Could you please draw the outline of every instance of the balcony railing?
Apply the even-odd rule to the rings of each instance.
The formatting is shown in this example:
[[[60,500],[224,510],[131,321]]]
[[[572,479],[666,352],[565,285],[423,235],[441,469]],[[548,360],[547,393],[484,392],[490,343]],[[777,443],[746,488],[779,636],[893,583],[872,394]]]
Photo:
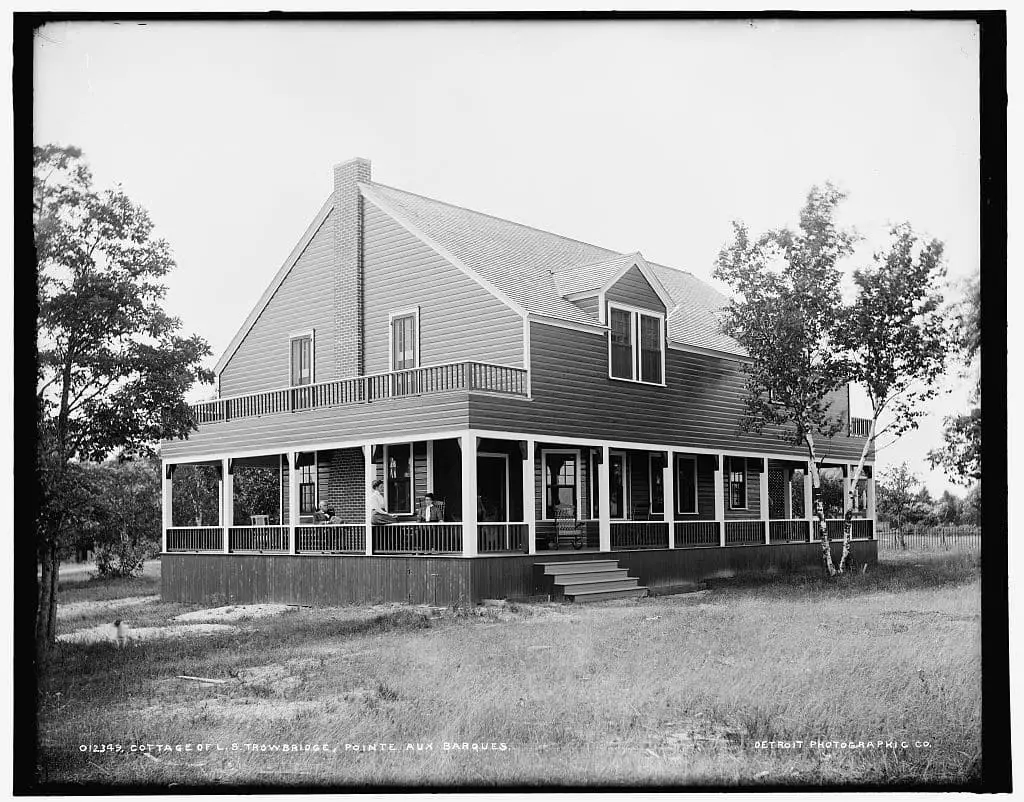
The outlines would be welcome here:
[[[288,526],[272,525],[264,526],[235,526],[229,527],[229,547],[232,552],[246,551],[287,553],[289,549],[289,537],[290,531]]]
[[[525,397],[527,393],[527,371],[522,369],[488,363],[467,361],[343,379],[330,382],[292,387],[208,401],[191,405],[196,424],[206,424],[239,418],[291,412],[311,409],[353,405],[388,399],[456,391],[488,392]]]
[[[450,554],[462,552],[462,524],[434,523],[417,523],[413,524],[372,525],[373,554]]]
[[[873,536],[873,522],[871,519],[855,518],[852,521],[852,539],[870,540]],[[843,531],[844,519],[827,519],[826,524],[828,535],[830,540],[841,540],[843,536]],[[817,536],[817,529],[815,525],[815,533]]]
[[[720,523],[716,521],[677,521],[674,526],[675,530],[675,548],[689,548],[713,546],[720,546]]]
[[[526,523],[504,523],[480,522],[478,526],[478,553],[505,553],[527,552],[526,542],[529,528]]]
[[[622,549],[668,548],[668,526],[667,522],[635,521],[618,522],[612,521],[610,525],[610,532],[611,546],[613,550]]]
[[[365,553],[366,532],[366,525],[335,525],[324,524],[312,526],[300,526],[296,528],[297,553],[315,552],[340,553]]]
[[[769,521],[769,531],[770,543],[774,544],[778,543],[809,542],[810,522],[805,519],[781,519]]]
[[[182,552],[223,551],[223,528],[219,526],[199,526],[197,527],[171,527],[166,530],[166,548],[168,552]]]
[[[725,545],[756,545],[765,543],[764,522],[760,520],[743,520],[739,521],[725,521]]]
[[[850,417],[849,436],[866,438],[870,436],[871,420],[862,418]]]

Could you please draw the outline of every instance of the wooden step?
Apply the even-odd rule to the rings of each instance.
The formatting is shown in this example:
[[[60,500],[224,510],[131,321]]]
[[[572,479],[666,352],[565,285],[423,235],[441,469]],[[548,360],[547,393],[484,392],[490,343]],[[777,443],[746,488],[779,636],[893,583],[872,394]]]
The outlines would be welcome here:
[[[647,587],[637,587],[617,590],[602,590],[584,591],[571,594],[566,594],[566,598],[576,603],[628,598],[641,598],[647,595]]]
[[[598,570],[602,571],[619,569],[619,565],[617,560],[580,560],[578,561],[559,563],[538,563],[535,565],[543,565],[545,575],[568,573],[585,573]]]
[[[558,574],[550,575],[554,584],[562,584],[573,583],[577,581],[602,580],[603,581],[619,579],[625,579],[629,577],[627,569],[606,569],[590,572],[574,572],[563,574]]]
[[[561,588],[561,595],[570,596],[578,593],[601,590],[622,590],[635,589],[637,585],[637,579],[632,577],[607,580],[593,579],[572,580],[565,583],[556,583],[556,589]]]

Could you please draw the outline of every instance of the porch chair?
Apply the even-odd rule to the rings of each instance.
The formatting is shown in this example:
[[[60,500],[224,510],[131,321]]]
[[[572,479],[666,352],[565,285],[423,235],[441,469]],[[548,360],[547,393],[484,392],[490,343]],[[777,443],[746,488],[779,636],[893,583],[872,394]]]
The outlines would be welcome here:
[[[572,505],[556,505],[555,510],[556,533],[553,545],[549,540],[549,548],[557,548],[563,544],[571,544],[574,549],[581,549],[584,543],[585,525],[576,518],[576,508]]]
[[[265,515],[251,515],[251,526],[269,526],[269,515],[263,514]]]
[[[418,526],[410,529],[406,536],[407,548],[415,553],[421,553],[426,551],[437,552],[436,543],[431,543],[431,526]],[[446,521],[446,499],[434,496],[434,505],[437,510],[441,522]],[[422,499],[419,505],[422,511]]]

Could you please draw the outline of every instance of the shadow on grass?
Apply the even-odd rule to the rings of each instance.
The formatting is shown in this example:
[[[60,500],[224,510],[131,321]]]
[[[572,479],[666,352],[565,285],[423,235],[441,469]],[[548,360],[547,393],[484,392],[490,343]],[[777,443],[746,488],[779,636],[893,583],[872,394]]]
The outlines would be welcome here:
[[[765,596],[792,599],[795,593],[805,594],[811,598],[815,596],[845,597],[882,592],[901,592],[968,584],[980,578],[980,557],[976,554],[965,552],[902,555],[895,559],[880,558],[879,563],[867,565],[866,571],[862,571],[863,564],[856,565],[855,569],[833,577],[826,576],[824,567],[797,573],[746,574],[734,577],[714,579],[707,584],[714,589],[741,593],[755,590],[760,598]]]

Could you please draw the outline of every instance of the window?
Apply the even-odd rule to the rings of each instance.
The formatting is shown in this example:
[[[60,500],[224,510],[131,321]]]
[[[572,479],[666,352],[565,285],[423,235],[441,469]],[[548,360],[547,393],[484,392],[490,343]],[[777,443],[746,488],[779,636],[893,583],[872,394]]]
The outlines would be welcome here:
[[[746,458],[735,458],[729,457],[729,496],[731,509],[747,509]]]
[[[317,469],[315,455],[311,454],[301,455],[298,461],[300,467],[299,494],[300,514],[305,515],[313,514],[317,507],[317,485],[316,481]]]
[[[613,378],[656,384],[664,384],[664,316],[614,305],[609,305],[610,332],[609,337],[609,375]]]
[[[290,336],[290,382],[292,386],[307,385],[313,383],[313,333]]]
[[[413,310],[396,313],[392,313],[390,318],[391,362],[391,370],[396,371],[418,367],[419,361],[419,308]]]
[[[393,514],[412,514],[413,508],[412,478],[413,474],[413,451],[411,443],[384,445],[384,458],[386,478],[385,486],[386,492],[385,499],[388,511]]]
[[[545,501],[545,518],[553,520],[556,516],[556,506],[571,506],[575,514],[578,510],[579,488],[579,453],[575,451],[545,451],[543,463],[544,467]]]
[[[664,514],[664,474],[663,470],[664,460],[660,455],[652,454],[649,457],[649,470],[650,510],[651,514]]]
[[[678,457],[676,463],[676,472],[677,512],[681,514],[693,514],[697,512],[697,482],[696,459],[690,458]]]

